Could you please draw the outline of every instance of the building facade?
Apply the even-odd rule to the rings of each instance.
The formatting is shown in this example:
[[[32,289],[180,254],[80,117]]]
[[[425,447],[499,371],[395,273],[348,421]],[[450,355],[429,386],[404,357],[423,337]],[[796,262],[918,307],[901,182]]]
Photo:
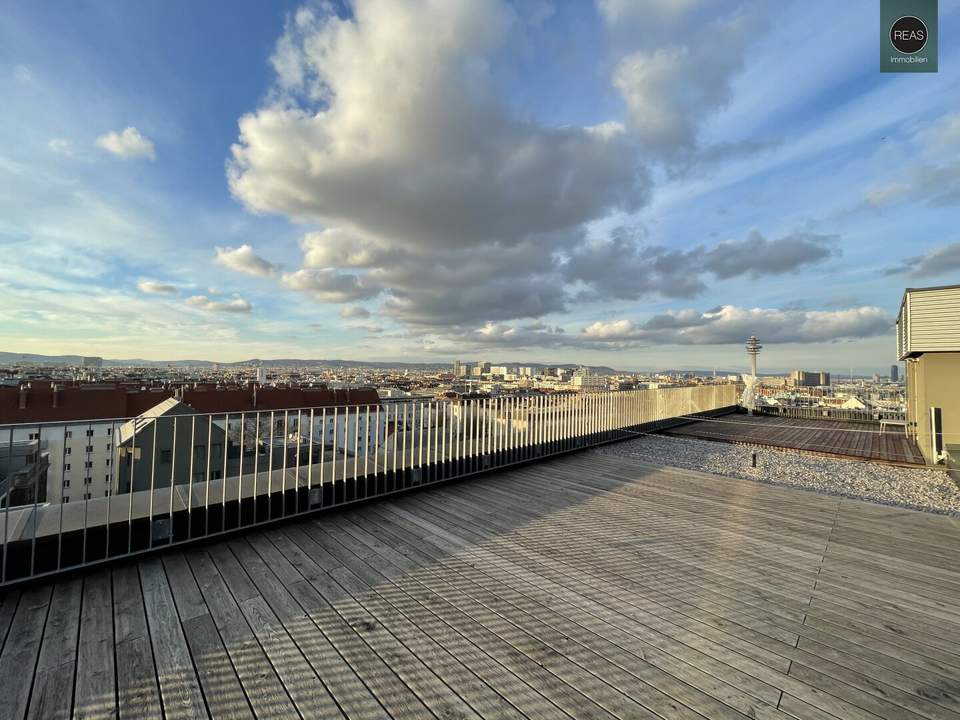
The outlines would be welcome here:
[[[897,343],[899,359],[906,364],[907,420],[928,463],[945,463],[955,467],[960,466],[960,285],[922,288],[909,288],[905,291],[897,319]]]

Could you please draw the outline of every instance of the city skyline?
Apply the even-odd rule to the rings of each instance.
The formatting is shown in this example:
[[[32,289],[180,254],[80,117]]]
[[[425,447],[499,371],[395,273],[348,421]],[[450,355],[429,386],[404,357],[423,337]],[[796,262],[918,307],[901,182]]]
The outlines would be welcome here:
[[[960,88],[954,74],[882,75],[877,72],[877,8],[872,4],[820,5],[835,27],[828,44],[819,35],[816,3],[605,1],[593,4],[406,3],[368,1],[352,5],[246,4],[230,8],[95,3],[53,9],[16,2],[0,19],[0,86],[10,111],[0,118],[0,245],[7,259],[0,270],[0,351],[234,361],[260,356],[443,362],[459,357],[599,365],[621,368],[745,367],[742,343],[753,333],[765,344],[762,367],[876,371],[895,361],[893,322],[904,287],[950,284],[960,275],[960,241],[951,222],[960,200]],[[960,27],[960,2],[940,0],[940,34],[950,38]],[[941,68],[960,61],[955,45],[942,44]]]

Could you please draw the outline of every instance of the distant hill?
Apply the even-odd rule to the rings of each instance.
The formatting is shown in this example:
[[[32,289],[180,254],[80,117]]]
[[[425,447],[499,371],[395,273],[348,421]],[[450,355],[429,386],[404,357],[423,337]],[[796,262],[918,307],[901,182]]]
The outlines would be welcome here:
[[[451,368],[451,362],[424,363],[380,361],[365,361],[338,359],[300,359],[294,358],[262,359],[256,358],[235,362],[219,362],[208,360],[189,359],[177,360],[113,359],[104,358],[103,363],[105,367],[210,367],[217,363],[221,368],[262,367],[273,368],[277,367],[330,368],[390,368],[402,370],[442,370]],[[82,355],[59,355],[53,356],[25,353],[0,352],[0,364],[26,363],[48,365],[81,365]],[[499,362],[491,362],[494,366],[525,367],[541,368],[548,367],[559,367],[567,369],[574,369],[581,366],[574,364],[549,364],[529,362]],[[606,366],[589,366],[593,373],[608,375],[626,371],[618,371]]]

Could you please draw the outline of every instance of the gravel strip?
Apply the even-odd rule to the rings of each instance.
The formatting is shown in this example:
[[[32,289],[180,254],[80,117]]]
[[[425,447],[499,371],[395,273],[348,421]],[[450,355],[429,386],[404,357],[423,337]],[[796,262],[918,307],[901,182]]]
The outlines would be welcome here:
[[[874,463],[812,456],[760,447],[755,447],[658,435],[649,435],[603,446],[593,451],[642,461],[778,485],[795,487],[823,493],[960,517],[960,488],[945,471],[904,468]],[[751,467],[751,454],[757,452],[757,468]]]

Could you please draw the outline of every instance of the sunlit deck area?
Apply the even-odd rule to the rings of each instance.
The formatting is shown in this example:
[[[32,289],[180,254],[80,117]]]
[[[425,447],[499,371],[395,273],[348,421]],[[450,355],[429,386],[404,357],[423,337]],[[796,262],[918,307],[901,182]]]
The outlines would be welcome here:
[[[960,719],[960,521],[949,518],[586,453],[562,457],[277,525],[5,591],[0,598],[0,718],[94,717],[515,718],[927,718]]]
[[[881,432],[879,425],[831,420],[804,419],[763,415],[749,416],[743,413],[726,415],[720,418],[692,422],[669,430],[668,434],[706,440],[741,443],[797,450],[812,453],[904,465],[924,465],[925,461],[915,441],[897,427]]]

